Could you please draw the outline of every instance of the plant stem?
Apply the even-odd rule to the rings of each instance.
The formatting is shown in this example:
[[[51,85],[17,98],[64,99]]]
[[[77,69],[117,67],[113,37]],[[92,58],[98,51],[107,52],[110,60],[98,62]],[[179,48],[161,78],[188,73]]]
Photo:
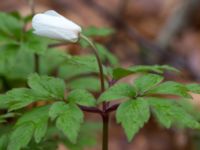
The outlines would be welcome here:
[[[31,15],[34,15],[35,13],[35,1],[33,0],[28,0],[29,5],[31,10]]]
[[[121,104],[115,104],[107,108],[106,112],[109,113],[116,110],[119,106]]]
[[[103,112],[101,110],[95,107],[90,107],[79,105],[79,108],[84,111],[86,112],[97,113],[101,114]]]
[[[39,62],[40,64],[39,59],[39,55],[35,53],[34,56],[34,60],[35,66],[34,67],[34,71],[39,74]],[[35,14],[35,1],[33,0],[28,0],[28,3],[31,11],[31,15],[34,16]]]
[[[99,55],[98,52],[98,51],[95,45],[90,39],[85,36],[81,34],[80,33],[80,37],[87,41],[89,44],[93,49],[93,51],[97,60],[98,65],[99,69],[100,82],[101,86],[101,92],[104,92],[105,89],[104,80],[103,66]]]
[[[109,115],[110,114],[106,113],[102,115],[103,123],[103,130],[102,145],[102,150],[108,150],[108,131],[109,119]]]
[[[40,71],[39,65],[40,61],[39,63],[40,59],[38,54],[34,54],[34,61],[35,65],[34,63],[35,67],[34,65],[34,71],[39,74],[39,69]]]
[[[103,122],[103,128],[102,145],[102,150],[108,150],[108,129],[109,117],[109,113],[107,112],[106,111],[109,104],[105,102],[103,104],[103,109],[101,113],[102,118]],[[97,60],[99,69],[99,74],[101,86],[101,92],[102,94],[105,90],[104,79],[103,67],[100,57],[98,53],[98,51],[95,45],[90,39],[85,36],[81,34],[80,33],[80,37],[87,41],[89,44],[93,49],[93,51]]]

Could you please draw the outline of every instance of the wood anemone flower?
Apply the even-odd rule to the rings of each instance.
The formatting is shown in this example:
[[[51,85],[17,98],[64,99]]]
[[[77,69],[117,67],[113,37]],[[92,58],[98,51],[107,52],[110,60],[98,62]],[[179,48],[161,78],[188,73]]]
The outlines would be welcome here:
[[[80,26],[68,19],[57,13],[56,11],[52,10],[45,11],[47,12],[37,14],[33,17],[32,21],[32,25],[35,34],[53,39],[62,40],[72,42],[77,42],[79,38],[79,36],[82,30]]]

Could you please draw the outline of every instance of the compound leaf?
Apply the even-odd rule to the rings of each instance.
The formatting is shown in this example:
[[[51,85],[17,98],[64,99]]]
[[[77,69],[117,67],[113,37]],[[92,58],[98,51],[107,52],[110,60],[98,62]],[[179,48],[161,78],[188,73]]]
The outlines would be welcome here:
[[[108,89],[103,93],[100,96],[98,100],[98,102],[109,101],[117,100],[119,99],[126,98],[130,98],[135,96],[136,94],[136,92],[133,86],[130,85],[125,83],[120,83],[116,84]]]
[[[123,127],[125,131],[126,135],[128,139],[128,141],[131,141],[134,136],[139,130],[139,129],[143,127],[144,125],[148,120],[150,116],[149,105],[148,107],[148,102],[143,99],[139,99],[135,100],[130,100],[125,102],[121,104],[120,105],[117,110],[116,115],[117,122],[122,124]]]

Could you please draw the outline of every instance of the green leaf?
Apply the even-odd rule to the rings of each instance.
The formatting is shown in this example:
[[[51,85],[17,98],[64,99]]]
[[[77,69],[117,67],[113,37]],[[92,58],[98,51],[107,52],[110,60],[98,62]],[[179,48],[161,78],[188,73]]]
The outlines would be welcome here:
[[[80,131],[80,136],[79,136],[76,144],[72,144],[72,143],[66,140],[64,140],[64,144],[67,145],[65,146],[71,150],[82,150],[88,148],[92,148],[94,149],[97,144],[96,134],[101,128],[101,126],[99,122],[93,123],[89,123],[87,122],[83,124]]]
[[[0,72],[10,80],[27,80],[28,75],[34,72],[34,65],[33,54],[32,54],[29,52],[20,50],[19,47],[14,48],[10,47],[11,49],[9,50],[13,51],[13,55],[12,53],[7,59],[0,59],[3,61],[0,64]],[[5,50],[6,52],[6,49]],[[2,56],[3,58],[3,55]]]
[[[200,94],[200,84],[188,84],[187,86],[186,84],[186,88],[191,92],[195,93]]]
[[[22,18],[21,14],[17,11],[14,11],[6,13],[6,14],[10,15],[18,20],[21,20]]]
[[[19,118],[16,124],[16,125],[20,125],[27,122],[31,122],[35,124],[36,125],[41,123],[41,121],[47,122],[46,121],[48,120],[49,108],[51,106],[47,105],[45,106],[43,106],[35,108],[30,111],[25,113],[24,115]]]
[[[0,123],[6,122],[7,117],[8,118],[12,118],[16,116],[16,114],[14,113],[5,113],[7,114],[0,115]]]
[[[49,114],[51,118],[55,119],[57,116],[56,123],[56,127],[62,131],[68,138],[72,143],[76,143],[77,138],[80,128],[81,124],[83,121],[83,114],[81,110],[74,104],[67,104],[60,102],[54,103],[50,110],[50,114]]]
[[[88,121],[84,123],[81,126],[80,132],[76,144],[71,143],[67,138],[66,140],[66,136],[65,136],[57,130],[58,129],[53,126],[50,126],[48,129],[48,133],[45,139],[46,140],[39,144],[37,144],[32,142],[35,146],[33,147],[33,146],[29,144],[30,145],[26,150],[30,150],[28,148],[32,148],[31,150],[41,150],[39,149],[46,150],[54,150],[58,147],[59,143],[61,143],[65,145],[68,149],[73,150],[81,150],[89,148],[93,148],[96,146],[97,140],[96,133],[100,131],[102,126],[100,122],[92,122]],[[56,137],[60,140],[59,141],[55,140],[55,136]],[[52,146],[53,143],[56,146]],[[37,148],[37,149],[35,148],[36,146]],[[53,141],[55,142],[52,142]]]
[[[114,30],[111,28],[99,28],[92,26],[90,27],[89,27],[83,30],[83,34],[86,36],[108,36],[114,33]]]
[[[179,83],[171,81],[167,81],[167,82],[162,83],[156,87],[152,89],[149,92],[148,90],[148,94],[164,94],[175,95],[188,98],[192,98],[191,97],[188,93],[188,89],[183,85]]]
[[[2,150],[6,150],[7,149],[8,141],[9,143],[9,138],[8,134],[5,134],[1,136],[0,139],[0,149]]]
[[[88,42],[81,38],[79,41],[79,43],[82,48],[86,48],[90,46]]]
[[[95,44],[97,48],[102,61],[104,62],[108,61],[112,66],[118,66],[119,64],[119,63],[116,57],[110,52],[109,51],[104,45],[97,43]]]
[[[57,138],[56,140],[57,135],[53,135],[55,136],[50,139],[45,139],[45,141],[38,143],[37,143],[32,140],[26,148],[23,148],[23,150],[54,150],[58,149],[59,145]],[[60,143],[61,141],[63,145],[63,143],[61,140]]]
[[[19,109],[24,107],[30,104],[35,101],[39,100],[39,98],[34,92],[29,89],[23,88],[15,88],[17,89],[13,89],[7,92],[5,96],[6,103],[9,107],[9,111],[11,111]]]
[[[85,75],[93,73],[99,73],[98,63],[97,62],[96,58],[92,55],[87,55],[85,56],[75,56],[71,57],[71,59],[66,60],[66,62],[60,67],[59,74],[61,77],[66,79],[71,78],[75,76]],[[107,72],[107,71],[105,67],[103,67],[104,73],[106,76]],[[75,68],[77,69],[74,69]]]
[[[33,16],[32,14],[24,17],[23,16],[23,21],[26,23],[30,22],[32,20]]]
[[[98,100],[99,103],[105,101],[110,101],[126,98],[130,98],[135,96],[136,94],[135,88],[132,86],[128,84],[124,83],[119,83],[117,84],[116,84],[108,89],[103,93],[100,96]]]
[[[72,59],[69,59],[67,63],[74,65],[76,65],[78,67],[85,67],[89,69],[90,70],[94,70],[92,71],[98,72],[98,64],[96,59],[95,56],[90,55],[86,55],[84,56],[74,56],[70,58]]]
[[[151,72],[156,73],[162,74],[164,71],[168,71],[179,72],[178,70],[174,68],[167,65],[154,65],[150,66],[140,65],[136,65],[138,66],[134,66],[127,68],[115,68],[113,71],[113,78],[115,79],[119,79],[135,73]]]
[[[7,63],[11,63],[16,56],[18,52],[19,48],[19,45],[18,45],[14,43],[8,42],[10,43],[6,44],[0,45],[0,62],[2,63],[6,62]]]
[[[13,125],[14,124],[10,123],[5,125],[0,125],[0,136],[7,135],[9,136],[11,131],[12,131],[13,127]]]
[[[14,131],[13,131],[11,135],[10,140],[8,147],[8,150],[19,150],[25,147],[29,143],[34,132],[34,124],[30,122],[26,122],[28,123],[24,123],[19,126],[18,125]]]
[[[58,78],[51,77],[47,76],[40,76],[36,74],[33,74],[29,76],[28,80],[28,84],[31,88],[32,89],[39,95],[45,98],[49,99],[53,98],[54,99],[64,99],[65,85],[64,81]]]
[[[50,107],[49,114],[50,118],[53,120],[58,117],[58,116],[62,114],[68,109],[68,104],[67,106],[65,102],[57,102],[51,105],[53,106]]]
[[[17,55],[18,55],[19,51],[19,45],[15,44],[10,41],[9,42],[8,44],[4,44],[0,45],[0,73],[5,76],[8,77],[10,76],[9,71],[13,65]]]
[[[40,58],[40,74],[50,74],[56,70],[63,62],[69,59],[70,59],[71,56],[62,50],[58,49],[48,49],[48,52],[43,55],[40,56],[41,60]]]
[[[113,66],[118,66],[119,64],[118,60],[105,46],[99,43],[95,43],[95,45],[98,51],[100,57],[102,61],[103,62],[107,63],[108,62]],[[86,40],[81,39],[80,40],[80,45],[84,48],[91,46],[85,41]]]
[[[85,90],[81,89],[76,89],[78,90],[74,90],[69,93],[67,97],[67,101],[71,102],[69,103],[74,103],[86,106],[95,106],[96,102],[94,96],[92,94]]]
[[[83,89],[94,92],[98,92],[100,89],[100,85],[99,78],[97,77],[92,77],[88,76],[90,77],[82,77],[77,79],[71,80],[70,80],[68,84],[67,82],[67,87],[70,89],[74,90],[75,89]],[[108,86],[107,84],[109,83],[105,82],[106,87]],[[89,83],[91,84],[88,84]]]
[[[7,109],[8,107],[7,98],[6,94],[0,94],[0,109]]]
[[[148,120],[150,116],[149,108],[148,103],[143,99],[139,99],[135,100],[130,100],[125,102],[121,104],[120,105],[117,110],[116,115],[117,123],[121,123],[125,131],[126,135],[128,139],[128,141],[131,141],[134,136],[139,130],[139,129],[143,127],[144,125]]]
[[[188,113],[174,101],[165,99],[155,98],[147,98],[146,100],[148,101],[153,110],[153,112],[157,118],[158,120],[164,127],[169,128],[173,125],[172,124],[176,125],[177,123],[182,126],[193,128],[200,128],[200,125],[196,119]]]
[[[44,118],[47,120],[42,120],[38,123],[37,124],[35,127],[35,130],[34,135],[36,143],[39,143],[41,140],[45,135],[47,131],[48,123],[48,119]]]
[[[44,54],[47,49],[47,48],[49,41],[34,34],[33,33],[32,31],[27,31],[29,32],[24,33],[24,38],[22,44],[21,42],[21,46],[20,44],[22,50],[34,53],[40,54]]]
[[[12,38],[15,39],[15,38],[20,39],[20,38],[22,31],[23,26],[22,22],[21,22],[11,15],[10,15],[6,13],[0,12],[0,21],[1,19],[0,26],[0,36],[3,37],[7,38],[8,37],[12,39]]]
[[[44,137],[47,130],[48,123],[49,109],[49,105],[45,106],[42,106],[34,109],[26,113],[21,117],[18,120],[16,124],[17,126],[21,126],[19,125],[24,124],[28,122],[29,124],[29,122],[33,123],[34,127],[34,134],[35,140],[38,144],[40,142],[43,137]]]
[[[142,95],[146,92],[154,87],[161,82],[162,82],[163,78],[162,76],[154,74],[149,74],[141,76],[134,80],[134,85],[136,88],[138,94]]]
[[[0,124],[6,122],[6,120],[0,116]]]

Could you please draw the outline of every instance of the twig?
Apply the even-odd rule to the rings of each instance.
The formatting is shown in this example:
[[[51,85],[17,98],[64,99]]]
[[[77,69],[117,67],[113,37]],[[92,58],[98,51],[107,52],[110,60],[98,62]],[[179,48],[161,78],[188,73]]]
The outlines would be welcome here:
[[[30,8],[32,17],[35,13],[35,1],[33,0],[28,0],[28,1]]]
[[[84,111],[88,112],[101,114],[103,112],[101,110],[95,107],[90,107],[79,105],[79,108]]]
[[[109,124],[109,114],[108,113],[104,113],[102,114],[103,126],[103,136],[102,141],[103,139],[102,144],[102,150],[108,150],[108,145],[109,139],[108,141],[109,134],[108,130]]]
[[[108,108],[107,108],[106,112],[109,112],[107,113],[115,111],[119,106],[121,104],[115,104],[113,105]]]

